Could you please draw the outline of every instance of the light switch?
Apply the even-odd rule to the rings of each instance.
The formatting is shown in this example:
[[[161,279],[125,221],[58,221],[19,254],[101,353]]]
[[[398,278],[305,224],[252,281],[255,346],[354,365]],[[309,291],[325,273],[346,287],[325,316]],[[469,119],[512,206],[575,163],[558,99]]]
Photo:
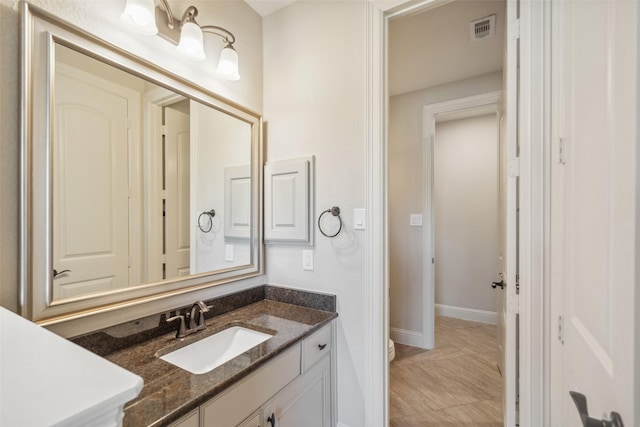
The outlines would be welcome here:
[[[225,247],[225,260],[230,262],[234,260],[234,246],[230,244],[226,244]]]
[[[421,226],[423,225],[422,220],[422,214],[410,214],[410,226]]]
[[[303,270],[310,270],[310,271],[314,270],[313,251],[311,250],[302,250],[302,266]]]
[[[365,221],[366,214],[366,210],[364,209],[354,209],[354,229],[360,230],[364,230],[366,227],[366,219]]]

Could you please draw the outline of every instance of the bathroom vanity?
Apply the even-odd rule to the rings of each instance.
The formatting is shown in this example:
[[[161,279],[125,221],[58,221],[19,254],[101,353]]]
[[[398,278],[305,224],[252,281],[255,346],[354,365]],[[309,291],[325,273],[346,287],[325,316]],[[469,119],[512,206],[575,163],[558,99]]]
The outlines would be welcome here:
[[[182,419],[171,425],[173,427],[182,427],[201,426],[205,427],[222,426],[264,427],[271,426],[331,426],[331,360],[332,324],[328,324],[320,330],[297,344],[255,372],[204,404]]]
[[[125,407],[124,426],[200,426],[233,427],[238,426],[261,427],[310,426],[327,427],[334,425],[335,349],[335,297],[266,285],[205,302],[212,308],[207,314],[206,329],[183,338],[176,338],[177,325],[166,323],[167,314],[156,316],[152,332],[139,330],[140,326],[155,319],[145,319],[109,328],[73,339],[79,344],[143,378],[146,384],[139,396]],[[269,339],[208,372],[195,374],[165,361],[160,357],[236,326],[272,335]]]

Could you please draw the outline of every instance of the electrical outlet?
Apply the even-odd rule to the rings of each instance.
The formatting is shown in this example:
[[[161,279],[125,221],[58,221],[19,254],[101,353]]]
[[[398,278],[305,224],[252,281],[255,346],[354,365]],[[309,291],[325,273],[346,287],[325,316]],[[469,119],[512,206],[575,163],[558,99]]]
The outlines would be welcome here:
[[[303,250],[302,253],[302,266],[303,270],[306,270],[313,271],[314,269],[313,251],[311,250]]]
[[[410,214],[410,226],[421,226],[423,225],[422,218],[422,214]]]
[[[366,227],[366,223],[365,219],[366,215],[366,210],[364,209],[354,209],[354,229],[359,230],[364,230]]]

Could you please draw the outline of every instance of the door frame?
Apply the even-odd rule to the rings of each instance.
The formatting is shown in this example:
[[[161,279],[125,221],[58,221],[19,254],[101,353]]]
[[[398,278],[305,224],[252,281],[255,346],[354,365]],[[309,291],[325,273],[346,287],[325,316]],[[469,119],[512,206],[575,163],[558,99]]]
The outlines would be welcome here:
[[[427,261],[435,256],[435,233],[434,172],[435,126],[437,119],[436,115],[456,112],[480,107],[495,106],[495,112],[499,123],[498,103],[503,91],[493,91],[485,93],[426,105],[423,108],[423,143],[426,148],[424,152],[425,176],[425,185],[426,193],[424,211],[427,216],[426,225],[423,229],[423,253],[425,259],[423,263],[423,293],[422,306],[423,320],[422,347],[426,349],[433,349],[435,345],[434,321],[435,317],[435,263]]]
[[[549,342],[553,330],[548,305],[548,273],[545,269],[545,257],[549,256],[544,244],[548,239],[547,211],[549,156],[548,116],[549,110],[549,61],[548,36],[550,32],[549,6],[548,2],[522,2],[519,7],[520,15],[514,31],[510,36],[519,38],[520,48],[519,109],[520,177],[520,298],[519,307],[520,357],[519,410],[521,427],[549,425],[548,407],[543,396],[548,396],[549,370]],[[366,232],[365,275],[367,286],[365,303],[367,307],[365,338],[365,425],[388,426],[388,355],[386,350],[389,335],[388,324],[388,281],[387,145],[388,101],[387,74],[387,38],[389,19],[442,5],[449,0],[429,0],[405,3],[401,0],[371,0],[366,3],[367,25],[366,135],[367,220],[370,226]]]
[[[162,213],[163,209],[163,189],[162,166],[163,156],[162,152],[163,132],[163,114],[162,109],[167,106],[186,99],[183,95],[177,94],[162,87],[157,87],[144,93],[143,110],[144,124],[143,165],[144,222],[148,225],[144,236],[143,267],[143,277],[149,282],[159,281],[163,280],[162,274],[163,262],[163,243],[164,229]]]

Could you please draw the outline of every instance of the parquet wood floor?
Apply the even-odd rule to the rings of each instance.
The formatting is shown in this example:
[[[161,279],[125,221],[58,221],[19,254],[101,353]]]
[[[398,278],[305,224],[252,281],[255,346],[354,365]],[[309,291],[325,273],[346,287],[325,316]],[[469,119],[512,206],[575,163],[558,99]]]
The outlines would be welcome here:
[[[432,350],[425,350],[396,343],[396,358],[390,365],[390,427],[503,427],[502,402],[502,379],[497,368],[496,326],[451,318],[436,316],[436,348]]]

